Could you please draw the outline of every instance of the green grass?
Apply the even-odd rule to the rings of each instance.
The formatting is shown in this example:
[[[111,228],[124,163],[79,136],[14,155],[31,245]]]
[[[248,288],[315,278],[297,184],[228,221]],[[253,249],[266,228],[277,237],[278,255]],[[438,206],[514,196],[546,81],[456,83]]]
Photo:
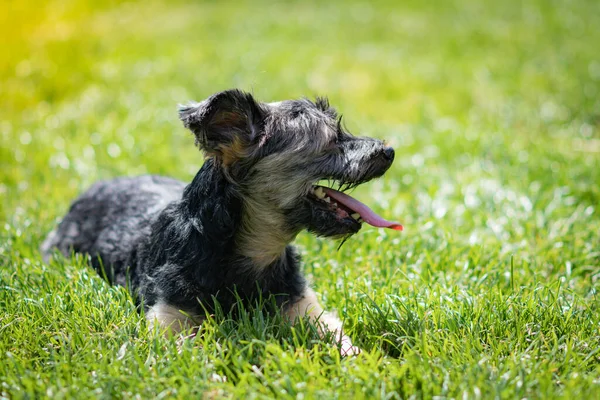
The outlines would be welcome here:
[[[10,0],[0,15],[0,388],[1,398],[63,397],[344,398],[600,398],[600,63],[600,2],[579,0],[565,1],[329,2],[306,1],[275,5],[252,2],[93,2]],[[250,90],[261,100],[272,101],[309,95],[328,95],[354,133],[382,137],[396,147],[397,160],[385,177],[356,190],[354,194],[385,216],[403,221],[406,231],[399,233],[365,228],[336,252],[337,244],[302,234],[296,241],[304,256],[304,268],[326,308],[339,312],[349,333],[365,351],[360,357],[343,359],[327,341],[319,340],[310,325],[291,327],[257,309],[247,310],[240,322],[219,315],[205,323],[203,335],[180,344],[148,332],[124,288],[108,287],[79,257],[43,264],[36,249],[75,196],[97,179],[154,172],[190,180],[203,160],[177,118],[176,103],[198,100],[230,86]]]

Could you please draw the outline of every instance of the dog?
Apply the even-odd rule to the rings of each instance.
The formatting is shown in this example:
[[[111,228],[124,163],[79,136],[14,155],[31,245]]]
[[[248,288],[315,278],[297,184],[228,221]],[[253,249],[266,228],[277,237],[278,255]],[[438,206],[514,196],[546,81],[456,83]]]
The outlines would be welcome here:
[[[346,239],[360,230],[363,222],[379,227],[402,229],[401,225],[386,220],[344,192],[385,173],[394,161],[394,149],[378,139],[353,136],[343,128],[340,117],[324,98],[291,100],[274,103],[260,103],[249,93],[234,89],[218,93],[201,102],[180,107],[179,115],[184,126],[194,134],[196,144],[205,154],[205,161],[190,184],[159,176],[123,177],[97,183],[75,200],[66,216],[42,244],[41,252],[47,261],[55,248],[67,256],[74,252],[88,255],[91,265],[111,283],[127,286],[133,292],[151,327],[156,326],[175,334],[202,323],[202,315],[214,309],[214,300],[225,310],[230,310],[240,298],[249,304],[260,296],[273,295],[277,306],[293,322],[306,316],[317,325],[321,333],[333,332],[343,355],[358,354],[360,350],[343,331],[341,321],[332,314],[325,312],[300,271],[300,257],[291,243],[300,231],[307,230],[315,235],[337,239]],[[317,185],[322,179],[337,183],[339,190]]]

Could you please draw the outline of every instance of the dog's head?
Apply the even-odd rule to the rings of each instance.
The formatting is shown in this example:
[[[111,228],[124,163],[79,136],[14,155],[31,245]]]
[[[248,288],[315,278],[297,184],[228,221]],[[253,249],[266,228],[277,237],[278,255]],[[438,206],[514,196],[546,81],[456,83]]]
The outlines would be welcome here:
[[[364,205],[342,192],[380,176],[392,165],[395,151],[377,139],[353,136],[344,129],[335,110],[323,98],[313,102],[305,99],[284,101],[276,103],[258,103],[251,94],[235,90],[228,90],[214,95],[201,102],[180,108],[180,119],[196,136],[196,144],[224,170],[232,184],[236,185],[252,217],[260,216],[254,223],[269,224],[272,220],[284,226],[287,233],[294,235],[304,228],[320,236],[343,237],[356,233],[361,227],[362,220],[374,226],[396,226],[375,214]],[[317,186],[318,181],[331,181],[338,189]]]

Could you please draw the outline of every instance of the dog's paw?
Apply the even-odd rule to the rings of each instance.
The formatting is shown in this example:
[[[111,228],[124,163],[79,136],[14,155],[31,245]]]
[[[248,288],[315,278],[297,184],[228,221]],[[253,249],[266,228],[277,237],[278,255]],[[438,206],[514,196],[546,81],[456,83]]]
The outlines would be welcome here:
[[[343,337],[340,343],[340,352],[341,356],[345,357],[348,356],[355,356],[361,353],[362,350],[360,348],[353,345],[349,337],[345,336],[347,337]]]

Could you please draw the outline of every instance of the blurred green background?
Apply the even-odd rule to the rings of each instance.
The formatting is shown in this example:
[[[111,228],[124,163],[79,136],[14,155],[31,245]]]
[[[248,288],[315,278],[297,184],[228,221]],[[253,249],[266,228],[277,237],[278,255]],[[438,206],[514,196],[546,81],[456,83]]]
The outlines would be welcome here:
[[[262,380],[241,352],[235,368],[224,373],[229,381],[206,384],[218,395],[289,396],[333,396],[345,391],[357,397],[464,396],[468,398],[561,397],[600,398],[598,290],[600,278],[600,2],[591,0],[415,1],[184,2],[180,1],[4,1],[0,5],[0,318],[0,358],[9,352],[13,360],[0,371],[4,394],[53,394],[92,396],[98,386],[109,396],[155,395],[171,384],[148,372],[145,390],[120,377],[120,347],[131,332],[115,337],[108,334],[114,325],[128,329],[140,323],[134,309],[122,317],[118,307],[128,307],[124,292],[109,292],[102,326],[89,333],[89,323],[71,316],[86,315],[86,307],[66,300],[108,289],[79,262],[44,265],[36,252],[40,242],[78,193],[100,178],[147,173],[167,174],[189,181],[203,162],[191,136],[177,120],[177,105],[232,87],[249,90],[262,102],[326,94],[354,134],[382,137],[396,148],[396,162],[384,178],[357,189],[354,194],[384,216],[402,221],[406,229],[402,235],[365,228],[338,252],[335,244],[302,234],[297,241],[303,252],[307,271],[324,303],[343,317],[350,332],[366,350],[363,361],[349,360],[321,381],[310,370],[329,363],[321,353],[298,355],[288,360],[289,387],[264,370]],[[73,345],[54,359],[42,351],[56,336],[70,338],[78,330],[83,342],[106,348],[103,381],[89,381],[85,366],[97,358],[89,347]],[[221,353],[205,354],[208,371],[220,362]],[[189,375],[165,364],[162,376]],[[142,351],[146,339],[141,335],[131,346]],[[34,308],[29,299],[47,299]],[[53,322],[74,319],[56,328]],[[308,388],[299,384],[310,375]]]
[[[237,87],[252,91],[260,100],[272,101],[303,96],[328,95],[355,133],[385,137],[400,152],[394,171],[401,175],[402,192],[453,182],[457,191],[484,177],[519,180],[519,189],[530,192],[529,182],[569,188],[590,204],[598,203],[598,141],[600,66],[596,45],[599,6],[594,2],[576,1],[474,2],[319,2],[146,2],[7,1],[2,14],[1,86],[3,213],[16,207],[7,192],[17,191],[20,199],[45,197],[60,186],[61,194],[72,195],[99,177],[147,172],[166,173],[188,178],[198,167],[199,157],[177,120],[176,104],[200,99],[225,88]]]

